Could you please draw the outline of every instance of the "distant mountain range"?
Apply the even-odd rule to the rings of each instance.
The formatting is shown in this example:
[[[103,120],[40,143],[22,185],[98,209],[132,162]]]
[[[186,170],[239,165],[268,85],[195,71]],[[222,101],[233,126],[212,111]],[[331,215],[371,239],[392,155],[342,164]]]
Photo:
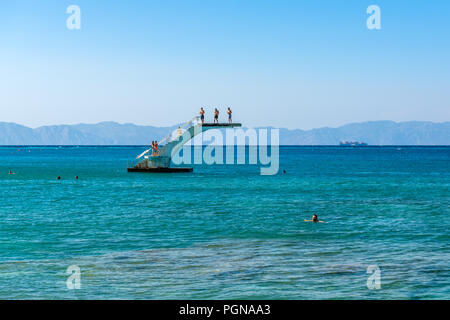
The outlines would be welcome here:
[[[298,130],[280,129],[280,145],[337,145],[341,141],[361,141],[373,145],[450,145],[450,122],[439,123],[415,121],[398,123],[391,121],[370,121],[372,122],[354,123],[335,128],[327,127],[309,130]],[[165,127],[141,126],[131,124],[121,124],[114,122],[103,122],[95,124],[60,125],[44,126],[34,129],[14,123],[0,122],[0,145],[147,145],[153,140],[161,140],[179,126]]]

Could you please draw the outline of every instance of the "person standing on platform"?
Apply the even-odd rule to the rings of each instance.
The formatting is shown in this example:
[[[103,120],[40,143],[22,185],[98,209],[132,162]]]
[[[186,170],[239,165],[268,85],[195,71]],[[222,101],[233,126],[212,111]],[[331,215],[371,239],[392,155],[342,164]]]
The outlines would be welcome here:
[[[232,112],[229,106],[227,111],[228,117],[228,123],[231,124],[232,122]]]
[[[219,115],[219,111],[216,107],[215,109],[214,114],[214,123],[218,123],[217,124],[219,123],[218,119]]]
[[[204,107],[201,107],[200,112],[200,116],[202,124],[204,123],[204,116],[205,112],[203,108]]]

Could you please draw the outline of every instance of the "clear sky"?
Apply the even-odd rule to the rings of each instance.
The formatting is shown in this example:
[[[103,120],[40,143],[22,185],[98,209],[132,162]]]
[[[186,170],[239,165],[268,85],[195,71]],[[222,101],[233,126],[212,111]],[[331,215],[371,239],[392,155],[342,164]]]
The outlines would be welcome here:
[[[338,126],[346,123],[373,120],[407,121],[411,120],[450,121],[450,1],[372,0],[313,0],[303,1],[271,0],[148,1],[56,0],[1,0],[0,8],[0,121],[14,122],[34,127],[51,124],[93,123],[103,121],[131,122],[137,124],[163,126],[187,121],[197,114],[200,106],[207,106],[207,119],[217,105],[225,118],[225,107],[232,106],[235,120],[247,126],[271,126],[306,129],[325,126]],[[67,7],[74,4],[81,8],[81,30],[70,30],[66,27]],[[381,8],[381,30],[370,30],[366,27],[367,7],[374,4]]]

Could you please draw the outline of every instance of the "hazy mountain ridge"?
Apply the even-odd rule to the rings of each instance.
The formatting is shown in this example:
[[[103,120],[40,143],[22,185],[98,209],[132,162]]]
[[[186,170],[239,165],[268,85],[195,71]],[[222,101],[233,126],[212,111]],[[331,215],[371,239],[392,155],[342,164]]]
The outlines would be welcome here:
[[[391,121],[370,121],[372,122],[354,123],[349,124],[336,128],[331,128],[327,127],[309,130],[305,131],[301,130],[294,130],[280,129],[280,143],[288,145],[292,144],[313,145],[335,145],[342,141],[360,141],[368,143],[370,145],[450,145],[450,122],[445,122],[439,123],[415,121],[398,123]]]
[[[450,122],[439,123],[416,121],[398,123],[391,121],[369,121],[371,122],[353,123],[336,128],[327,127],[309,130],[297,130],[280,129],[280,145],[337,145],[342,140],[362,141],[372,145],[450,145]],[[21,125],[13,123],[0,122],[0,145],[147,145],[153,140],[161,140],[168,134],[177,128],[177,126],[167,127],[140,126],[132,124],[121,124],[114,122],[103,122],[95,124],[84,124],[44,126],[34,129]]]

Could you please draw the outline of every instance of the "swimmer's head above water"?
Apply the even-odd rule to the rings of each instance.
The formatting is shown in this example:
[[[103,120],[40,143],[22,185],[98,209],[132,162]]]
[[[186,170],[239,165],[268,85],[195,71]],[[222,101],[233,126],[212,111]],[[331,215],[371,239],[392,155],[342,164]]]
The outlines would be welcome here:
[[[318,218],[317,214],[313,214],[312,219],[310,220],[306,220],[306,219],[303,221],[307,222],[322,223],[327,223],[324,221],[320,221]]]

